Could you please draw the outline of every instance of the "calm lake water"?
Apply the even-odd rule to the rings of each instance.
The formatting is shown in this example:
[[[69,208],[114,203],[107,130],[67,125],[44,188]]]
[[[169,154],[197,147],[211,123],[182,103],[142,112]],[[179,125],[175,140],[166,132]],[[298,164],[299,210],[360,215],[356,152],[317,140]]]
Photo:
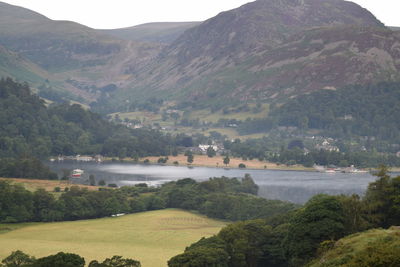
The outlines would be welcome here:
[[[316,194],[322,193],[331,194],[363,194],[370,182],[375,180],[375,177],[368,173],[353,174],[347,173],[336,173],[332,174],[326,173],[294,171],[286,171],[238,169],[210,168],[203,167],[165,166],[132,164],[130,163],[79,163],[67,162],[59,163],[55,162],[46,164],[53,170],[61,174],[63,169],[71,170],[79,168],[85,171],[85,176],[76,182],[84,183],[88,183],[88,178],[90,174],[94,175],[97,182],[103,179],[107,184],[114,183],[119,186],[132,185],[139,183],[145,183],[156,186],[166,182],[172,181],[184,178],[192,178],[198,181],[206,180],[212,177],[221,177],[221,176],[242,178],[246,173],[250,174],[256,183],[260,188],[259,195],[269,199],[276,199],[289,201],[297,203],[304,203],[311,197]]]

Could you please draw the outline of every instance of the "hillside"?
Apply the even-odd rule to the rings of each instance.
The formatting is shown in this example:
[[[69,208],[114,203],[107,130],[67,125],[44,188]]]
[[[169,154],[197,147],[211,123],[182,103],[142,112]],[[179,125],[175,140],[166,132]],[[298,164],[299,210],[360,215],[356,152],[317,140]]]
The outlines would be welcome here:
[[[28,82],[36,84],[45,82],[45,80],[49,78],[50,74],[37,65],[19,55],[19,54],[12,52],[5,48],[0,45],[0,77],[13,77],[19,80]]]
[[[151,130],[139,129],[134,130],[122,125],[115,125],[103,119],[97,114],[84,110],[81,106],[76,104],[72,105],[64,104],[56,106],[46,107],[43,100],[32,94],[28,85],[17,83],[9,78],[0,80],[0,158],[15,158],[26,155],[30,155],[40,158],[45,158],[51,155],[100,154],[112,156],[130,156],[167,155],[175,143],[173,139]]]
[[[162,43],[169,44],[173,42],[182,34],[187,30],[200,24],[202,22],[155,22],[153,23],[148,23],[126,28],[115,29],[105,30],[98,30],[98,32],[106,34],[125,40],[148,42]]]
[[[400,263],[400,259],[398,256],[400,252],[400,231],[397,227],[393,227],[387,230],[379,229],[375,229],[360,233],[354,234],[339,240],[329,249],[322,250],[319,257],[307,266],[311,267],[346,266],[346,267],[367,266],[398,266]]]
[[[130,90],[122,90],[116,93],[112,99],[103,99],[102,102],[115,109],[123,98],[139,102],[152,97],[175,100],[181,103],[191,101],[191,106],[196,105],[212,107],[239,103],[245,101],[275,101],[276,93],[284,96],[281,100],[328,86],[336,87],[361,81],[367,82],[388,79],[383,75],[390,71],[397,74],[397,65],[393,66],[392,62],[397,62],[397,45],[398,37],[388,30],[368,11],[353,3],[340,0],[273,1],[259,0],[233,10],[222,13],[188,30],[169,46],[163,49],[159,56],[150,64],[136,73],[132,72]],[[390,67],[386,64],[389,53]],[[359,73],[347,70],[355,68]]]
[[[0,45],[33,63],[18,63],[17,71],[3,70],[3,74],[30,81],[35,79],[39,81],[35,86],[44,91],[43,96],[52,96],[51,91],[63,89],[69,92],[53,99],[74,99],[91,105],[95,110],[103,113],[135,111],[139,107],[167,101],[178,109],[210,109],[214,111],[249,103],[284,103],[294,97],[325,89],[335,89],[354,84],[366,85],[383,81],[396,82],[400,80],[399,70],[400,66],[399,32],[389,30],[367,10],[351,2],[340,0],[282,0],[278,1],[258,0],[229,11],[224,12],[202,23],[151,23],[128,28],[103,31],[94,29],[72,22],[51,20],[39,14],[20,7],[0,3]],[[40,86],[41,77],[46,77],[50,81]]]
[[[137,42],[119,40],[78,23],[67,21],[54,21],[27,9],[0,2],[0,44],[9,50],[15,52],[54,75],[49,79],[52,87],[59,87],[81,97],[88,103],[94,100],[103,93],[108,93],[101,88],[108,86],[116,87],[123,83],[127,70],[132,71],[137,64],[141,65],[150,58],[154,57],[160,49],[160,45],[145,44]],[[11,77],[20,78],[12,74]]]

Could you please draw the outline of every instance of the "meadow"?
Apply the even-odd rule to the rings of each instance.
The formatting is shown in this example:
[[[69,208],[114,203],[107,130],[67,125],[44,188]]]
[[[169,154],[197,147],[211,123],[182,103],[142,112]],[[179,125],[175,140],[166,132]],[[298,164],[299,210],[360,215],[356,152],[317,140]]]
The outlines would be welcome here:
[[[238,168],[238,165],[241,163],[245,164],[247,169],[261,169],[280,170],[315,171],[315,168],[309,168],[299,165],[286,166],[281,164],[279,165],[275,163],[263,161],[259,161],[258,159],[248,160],[244,160],[240,158],[230,157],[230,163],[227,165],[223,164],[224,156],[215,156],[210,158],[206,155],[194,155],[194,162],[189,166],[206,167],[234,168]],[[187,162],[187,157],[183,155],[179,155],[177,156],[168,156],[168,160],[166,165],[174,165],[173,162],[178,162],[178,166],[185,166],[189,165]],[[160,157],[146,157],[139,160],[143,161],[148,158],[150,164],[157,164],[157,162]]]
[[[172,256],[182,253],[187,246],[203,237],[212,236],[228,223],[222,221],[214,220],[198,214],[176,209],[163,210],[139,213],[118,217],[68,222],[46,223],[29,223],[8,225],[0,223],[0,259],[8,256],[11,252],[19,249],[28,254],[38,257],[54,254],[60,251],[76,253],[84,257],[87,264],[94,259],[101,260],[114,255],[119,255],[141,261],[143,267],[167,266],[167,262]]]

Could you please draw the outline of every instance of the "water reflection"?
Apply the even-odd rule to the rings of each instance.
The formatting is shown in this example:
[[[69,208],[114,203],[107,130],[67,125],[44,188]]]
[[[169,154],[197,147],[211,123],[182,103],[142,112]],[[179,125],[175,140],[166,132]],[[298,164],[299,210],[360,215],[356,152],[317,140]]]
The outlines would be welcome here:
[[[312,196],[319,193],[334,194],[363,194],[369,183],[375,180],[375,177],[367,173],[352,174],[338,173],[333,174],[327,173],[292,171],[254,170],[250,170],[197,167],[193,168],[173,166],[162,166],[146,165],[122,163],[118,164],[112,163],[104,163],[100,164],[92,163],[49,163],[50,168],[61,174],[63,169],[73,169],[80,168],[85,170],[86,175],[94,175],[97,181],[104,180],[107,184],[114,183],[120,186],[131,185],[144,182],[150,185],[159,185],[163,183],[189,177],[199,181],[206,180],[212,177],[221,177],[221,176],[242,178],[248,172],[260,188],[259,195],[269,199],[277,199],[290,201],[298,203],[304,203]]]

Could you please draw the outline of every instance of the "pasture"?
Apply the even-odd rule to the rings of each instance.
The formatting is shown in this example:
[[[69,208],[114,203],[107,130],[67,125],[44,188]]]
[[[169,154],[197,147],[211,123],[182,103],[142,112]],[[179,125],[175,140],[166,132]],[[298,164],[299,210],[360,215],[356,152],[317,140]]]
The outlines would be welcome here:
[[[14,225],[0,225],[0,260],[7,256],[12,252],[19,249],[28,254],[38,257],[54,254],[60,251],[76,253],[84,257],[87,264],[92,260],[101,260],[114,255],[119,255],[141,261],[143,267],[150,267],[167,266],[167,262],[172,256],[182,253],[187,246],[203,237],[207,237],[217,233],[227,222],[210,219],[204,216],[182,210],[170,209],[132,214],[114,218],[107,218],[69,222],[20,224]]]

